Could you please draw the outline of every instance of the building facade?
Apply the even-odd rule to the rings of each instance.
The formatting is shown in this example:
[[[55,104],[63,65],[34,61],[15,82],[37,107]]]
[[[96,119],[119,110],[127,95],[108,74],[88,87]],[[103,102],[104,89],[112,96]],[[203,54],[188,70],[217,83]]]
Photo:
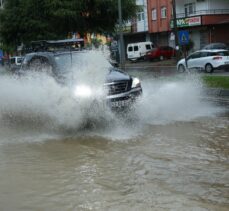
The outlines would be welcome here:
[[[201,48],[205,45],[209,43],[216,42],[220,42],[229,43],[229,1],[227,0],[184,0],[176,0],[176,8],[177,24],[178,30],[188,30],[190,34],[190,38],[194,43],[194,50],[197,50]],[[173,21],[171,21],[171,28],[173,28]]]
[[[150,39],[148,27],[148,7],[147,0],[136,0],[136,5],[138,5],[140,9],[140,10],[136,15],[136,17],[132,19],[132,20],[125,24],[124,29],[124,37],[125,49],[128,43],[137,42],[150,41]]]
[[[152,41],[157,45],[169,45],[175,48],[175,40],[173,30],[174,30],[173,15],[173,2],[175,2],[175,8],[177,21],[177,26],[178,30],[188,30],[190,37],[194,44],[193,50],[198,50],[208,43],[217,42],[223,42],[229,44],[229,0],[154,0],[136,0],[136,5],[141,5],[144,9],[135,16],[137,17],[135,21],[130,22],[130,31],[125,34],[125,47],[129,42]]]
[[[149,31],[150,37],[153,42],[158,45],[169,45],[169,38],[171,33],[170,22],[172,14],[172,7],[171,0],[149,0],[147,1],[148,5],[148,21]]]

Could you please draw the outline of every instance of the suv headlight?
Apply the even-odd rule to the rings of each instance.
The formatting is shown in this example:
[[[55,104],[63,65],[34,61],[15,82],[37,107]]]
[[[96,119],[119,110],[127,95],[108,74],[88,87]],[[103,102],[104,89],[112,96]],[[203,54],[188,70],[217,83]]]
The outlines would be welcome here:
[[[90,87],[86,85],[78,85],[80,86],[76,86],[74,90],[74,95],[78,97],[90,97],[92,95],[92,91]]]
[[[132,83],[131,89],[132,88],[140,87],[141,85],[140,80],[137,78],[133,78]]]

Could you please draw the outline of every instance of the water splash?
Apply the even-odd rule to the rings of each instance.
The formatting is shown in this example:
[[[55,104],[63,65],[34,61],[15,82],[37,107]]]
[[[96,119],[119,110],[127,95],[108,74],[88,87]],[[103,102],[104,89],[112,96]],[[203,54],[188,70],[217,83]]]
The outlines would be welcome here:
[[[16,128],[16,132],[24,130],[24,134],[33,133],[43,138],[42,134],[59,134],[63,135],[90,134],[95,134],[105,136],[114,139],[128,139],[141,134],[141,129],[146,124],[167,124],[176,121],[188,121],[198,117],[213,115],[218,111],[216,107],[203,102],[201,98],[203,95],[201,82],[197,79],[189,78],[182,81],[169,82],[167,81],[141,79],[144,93],[132,112],[121,117],[116,115],[103,105],[104,95],[99,94],[94,97],[81,100],[73,97],[73,93],[69,86],[63,86],[56,82],[54,78],[44,73],[37,74],[33,73],[23,77],[14,77],[7,75],[0,76],[0,133],[3,134],[5,129]],[[71,75],[78,84],[90,84],[97,93],[100,93],[101,88],[106,76],[109,64],[100,52],[96,51],[89,52],[84,60],[80,60],[75,64]],[[92,105],[95,99],[98,103],[95,110]],[[9,134],[7,133],[7,139]]]

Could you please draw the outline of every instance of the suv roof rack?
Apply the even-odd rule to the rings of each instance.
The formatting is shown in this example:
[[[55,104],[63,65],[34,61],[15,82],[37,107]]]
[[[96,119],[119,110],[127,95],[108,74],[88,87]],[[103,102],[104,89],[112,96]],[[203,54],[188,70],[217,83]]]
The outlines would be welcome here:
[[[31,52],[46,51],[52,52],[68,50],[78,50],[82,49],[83,46],[84,48],[84,39],[80,38],[75,38],[73,39],[55,40],[45,40],[33,41],[31,42],[31,46],[28,50]]]

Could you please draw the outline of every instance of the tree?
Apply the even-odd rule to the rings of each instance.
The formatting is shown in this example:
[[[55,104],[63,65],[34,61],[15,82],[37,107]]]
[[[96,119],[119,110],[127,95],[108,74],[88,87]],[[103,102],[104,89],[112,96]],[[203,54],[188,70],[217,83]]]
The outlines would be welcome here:
[[[0,12],[0,36],[4,44],[14,46],[18,45],[22,42],[26,44],[33,40],[50,39],[56,39],[65,38],[69,32],[77,32],[82,35],[87,32],[92,33],[110,33],[114,31],[118,18],[118,9],[117,0],[42,0],[6,0],[4,7]],[[122,10],[123,8],[123,21],[128,20],[135,15],[138,9],[135,3],[135,0],[123,0]]]

